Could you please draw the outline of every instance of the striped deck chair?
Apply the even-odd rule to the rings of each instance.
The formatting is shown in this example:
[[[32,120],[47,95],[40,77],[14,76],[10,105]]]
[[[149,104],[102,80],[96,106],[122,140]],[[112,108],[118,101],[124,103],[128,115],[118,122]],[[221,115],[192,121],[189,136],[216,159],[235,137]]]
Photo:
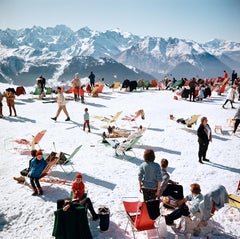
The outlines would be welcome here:
[[[135,152],[132,149],[138,142],[141,139],[142,135],[142,134],[137,132],[132,134],[127,138],[127,139],[121,142],[115,139],[112,140],[108,138],[106,138],[106,140],[111,146],[111,147],[115,149],[115,152],[116,156],[123,156],[123,158],[126,154],[126,152],[132,150],[133,154]]]

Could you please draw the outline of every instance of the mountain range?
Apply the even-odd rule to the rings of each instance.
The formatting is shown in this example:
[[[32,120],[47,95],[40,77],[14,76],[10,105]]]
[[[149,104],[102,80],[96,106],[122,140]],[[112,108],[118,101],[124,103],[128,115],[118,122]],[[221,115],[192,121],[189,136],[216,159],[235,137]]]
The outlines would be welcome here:
[[[172,78],[180,79],[182,77],[190,78],[194,77],[201,78],[208,78],[222,76],[225,69],[230,75],[233,69],[240,73],[240,43],[225,40],[215,39],[204,43],[200,43],[190,40],[169,37],[169,38],[146,36],[141,37],[130,33],[121,31],[120,29],[108,30],[104,32],[95,31],[85,27],[75,31],[64,25],[56,25],[58,26],[43,28],[38,26],[17,30],[10,29],[0,30],[0,82],[19,84],[26,86],[34,85],[37,77],[42,74],[46,79],[61,81],[67,81],[73,78],[74,74],[78,72],[80,77],[87,77],[92,70],[95,74],[97,80],[103,80],[107,83],[111,83],[115,81],[146,79],[145,80],[157,79],[161,80],[166,76]]]

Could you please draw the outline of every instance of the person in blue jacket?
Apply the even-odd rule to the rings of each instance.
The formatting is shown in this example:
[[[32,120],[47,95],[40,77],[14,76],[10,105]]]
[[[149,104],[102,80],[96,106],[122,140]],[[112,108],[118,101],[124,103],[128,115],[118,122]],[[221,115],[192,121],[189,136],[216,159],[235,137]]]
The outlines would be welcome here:
[[[38,195],[42,195],[43,193],[43,191],[40,184],[39,180],[42,172],[45,168],[47,165],[47,163],[43,157],[41,149],[36,152],[36,157],[31,161],[29,174],[30,180],[31,185],[33,189],[33,194],[31,195],[35,196]]]

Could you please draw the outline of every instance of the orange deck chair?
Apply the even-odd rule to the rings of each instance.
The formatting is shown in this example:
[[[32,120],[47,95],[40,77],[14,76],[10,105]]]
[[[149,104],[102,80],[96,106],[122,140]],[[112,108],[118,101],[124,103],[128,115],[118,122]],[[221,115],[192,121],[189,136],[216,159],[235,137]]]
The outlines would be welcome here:
[[[34,135],[32,140],[22,139],[18,139],[12,140],[10,141],[15,142],[21,145],[25,145],[29,148],[30,146],[32,151],[33,150],[35,149],[35,145],[39,145],[38,146],[40,150],[41,148],[39,144],[39,143],[44,135],[45,135],[46,131],[47,130],[44,130],[40,131],[40,132],[36,134],[36,135],[35,137]]]
[[[149,216],[147,208],[146,202],[140,202],[136,197],[135,201],[134,198],[131,198],[127,199],[123,198],[122,202],[126,213],[127,214],[128,222],[126,226],[125,231],[127,230],[127,227],[130,222],[132,228],[133,238],[137,238],[135,236],[135,232],[137,232],[155,229],[156,230],[158,235],[159,235],[159,233],[156,227],[154,226],[155,220],[152,220]]]

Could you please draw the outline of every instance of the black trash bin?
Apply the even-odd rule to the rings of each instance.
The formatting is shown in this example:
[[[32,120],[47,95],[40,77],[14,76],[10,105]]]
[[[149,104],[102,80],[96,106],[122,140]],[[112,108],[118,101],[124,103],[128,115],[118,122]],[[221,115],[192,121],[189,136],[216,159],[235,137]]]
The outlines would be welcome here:
[[[107,231],[109,227],[110,219],[110,212],[109,208],[103,207],[98,209],[99,218],[99,222],[100,230],[103,231]]]

